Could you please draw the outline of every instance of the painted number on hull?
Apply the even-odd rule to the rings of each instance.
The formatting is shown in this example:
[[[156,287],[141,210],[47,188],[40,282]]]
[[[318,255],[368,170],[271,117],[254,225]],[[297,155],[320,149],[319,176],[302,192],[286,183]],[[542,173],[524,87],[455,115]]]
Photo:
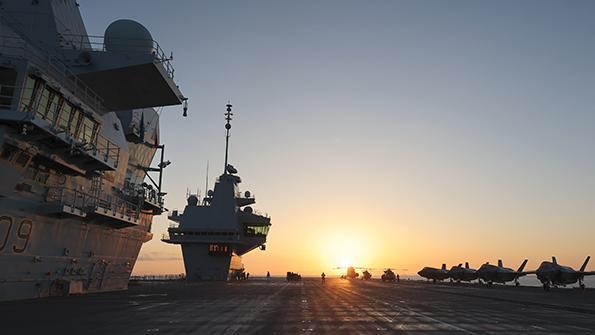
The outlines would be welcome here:
[[[12,218],[7,216],[4,216],[0,217],[0,231],[1,235],[0,236],[3,236],[2,242],[0,245],[0,251],[4,250],[8,241],[8,237],[9,237],[13,222]]]
[[[18,226],[14,229],[15,241],[12,246],[12,250],[16,253],[21,253],[25,251],[29,243],[31,235],[33,225],[31,219],[23,219]],[[13,230],[13,218],[8,216],[0,216],[0,252],[6,249],[10,235]]]

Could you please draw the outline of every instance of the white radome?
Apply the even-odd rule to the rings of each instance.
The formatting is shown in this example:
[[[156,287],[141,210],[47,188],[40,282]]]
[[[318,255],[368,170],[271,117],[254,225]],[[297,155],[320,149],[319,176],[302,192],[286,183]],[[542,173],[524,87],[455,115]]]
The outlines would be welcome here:
[[[106,29],[104,36],[104,40],[106,51],[117,52],[139,52],[151,54],[154,50],[153,39],[149,31],[141,24],[133,20],[126,19],[123,19],[112,22]]]

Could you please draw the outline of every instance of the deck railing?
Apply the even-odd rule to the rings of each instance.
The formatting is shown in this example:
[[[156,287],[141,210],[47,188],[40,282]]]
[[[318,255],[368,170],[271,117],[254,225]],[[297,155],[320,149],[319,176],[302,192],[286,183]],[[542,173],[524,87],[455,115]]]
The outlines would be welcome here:
[[[120,147],[112,141],[100,133],[100,127],[98,121],[91,119],[83,113],[74,118],[75,108],[64,110],[63,106],[67,104],[66,101],[61,101],[52,107],[47,106],[48,102],[46,96],[46,104],[41,108],[39,107],[41,98],[37,97],[33,98],[31,93],[34,89],[21,86],[7,85],[0,85],[0,109],[15,110],[20,110],[24,113],[46,121],[50,124],[46,130],[52,132],[55,136],[66,133],[75,141],[75,148],[98,157],[110,166],[117,167],[119,163]],[[28,96],[30,99],[25,102],[24,96]],[[93,120],[89,123],[85,122],[85,119]]]
[[[121,148],[107,138],[100,134],[97,140],[96,149],[100,157],[107,163],[112,166],[117,167],[119,163],[120,152]]]
[[[157,41],[144,39],[111,39],[109,45],[126,50],[125,53],[147,53],[147,50],[143,48],[149,43],[151,44],[150,54],[154,56],[155,61],[162,64],[169,78],[174,79],[174,69],[171,62],[173,57],[171,55],[168,57],[160,46]],[[69,48],[78,50],[99,51],[110,51],[106,45],[104,36],[90,35],[61,34],[61,44],[63,48]]]
[[[79,190],[62,187],[50,187],[47,192],[46,201],[50,203],[57,203],[78,209],[83,212],[92,211],[96,210],[99,207],[112,211],[114,213],[123,214],[134,219],[140,219],[140,204],[135,204],[117,196],[104,194],[96,195],[84,192]]]
[[[131,282],[132,281],[165,281],[184,280],[185,278],[185,274],[163,274],[159,275],[134,275],[130,277]]]

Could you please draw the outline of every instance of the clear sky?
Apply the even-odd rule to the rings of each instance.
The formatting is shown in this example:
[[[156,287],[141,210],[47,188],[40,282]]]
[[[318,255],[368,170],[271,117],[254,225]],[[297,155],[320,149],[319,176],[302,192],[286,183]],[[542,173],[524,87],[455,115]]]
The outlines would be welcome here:
[[[243,258],[248,271],[255,274],[295,271],[313,275],[347,262],[360,266],[408,268],[412,274],[425,265],[436,266],[470,261],[472,266],[501,258],[514,268],[527,256],[531,269],[553,254],[563,263],[579,267],[586,255],[595,253],[595,1],[152,1],[78,0],[89,34],[102,35],[109,22],[122,18],[136,19],[147,27],[166,52],[173,51],[176,80],[189,100],[189,117],[183,120],[180,107],[166,108],[161,115],[161,138],[172,165],[165,171],[166,207],[184,209],[186,188],[204,190],[206,161],[211,165],[210,185],[224,165],[224,106],[230,98],[234,109],[230,156],[244,182],[239,186],[256,194],[257,207],[273,216],[267,251],[254,251]],[[134,273],[180,273],[184,270],[179,246],[166,245],[159,240],[168,223],[164,214],[153,225],[154,239],[144,245]]]

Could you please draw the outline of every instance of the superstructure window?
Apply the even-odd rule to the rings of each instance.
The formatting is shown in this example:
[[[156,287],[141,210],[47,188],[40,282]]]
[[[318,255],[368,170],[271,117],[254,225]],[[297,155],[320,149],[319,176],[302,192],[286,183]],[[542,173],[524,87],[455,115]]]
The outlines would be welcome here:
[[[60,106],[62,98],[61,97],[58,93],[50,89],[50,95],[48,100],[48,104],[45,118],[52,124],[55,125],[57,120],[56,121],[58,114],[58,107]]]
[[[45,119],[46,117],[46,112],[48,105],[48,100],[49,102],[51,92],[49,88],[45,87],[44,87],[41,93],[37,107],[36,114],[39,117]]]
[[[71,113],[72,115],[73,108],[71,104],[64,100],[62,100],[62,102],[59,114],[56,125],[59,129],[63,130],[68,131],[69,127],[69,123],[72,116]]]
[[[81,122],[82,112],[80,109],[74,108],[73,109],[69,123],[69,132],[72,137],[77,138],[78,138],[79,127]]]
[[[269,230],[269,226],[264,226],[246,225],[245,231],[245,235],[248,236],[265,236],[267,235]]]
[[[33,77],[29,76],[25,80],[23,91],[21,97],[21,108],[20,106],[21,111],[31,111],[34,100],[36,88],[40,85]]]
[[[12,101],[15,91],[15,87],[17,75],[16,69],[0,67],[0,109],[10,109],[12,105]]]
[[[87,116],[83,116],[82,121],[81,128],[78,136],[77,139],[85,143],[94,143],[95,134],[96,130],[97,124],[94,120]]]
[[[209,244],[208,249],[209,247],[209,255],[214,256],[224,256],[229,255],[229,253],[230,249],[228,245],[224,244]]]
[[[85,115],[81,109],[76,107],[64,98],[64,96],[58,91],[48,87],[42,79],[28,76],[25,81],[24,88],[21,100],[21,110],[28,112],[34,112],[37,117],[44,119],[57,128],[64,131],[77,140],[81,142],[95,144],[97,138],[99,127],[99,122],[95,121],[91,116]]]

